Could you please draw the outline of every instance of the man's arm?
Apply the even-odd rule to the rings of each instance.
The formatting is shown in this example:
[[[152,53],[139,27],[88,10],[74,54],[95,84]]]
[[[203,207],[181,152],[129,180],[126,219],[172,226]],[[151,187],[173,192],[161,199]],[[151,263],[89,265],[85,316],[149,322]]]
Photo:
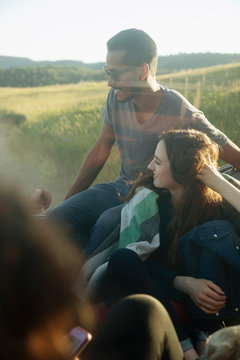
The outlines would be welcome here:
[[[225,161],[229,163],[235,167],[236,168],[240,170],[240,148],[234,143],[229,139],[228,139],[226,144],[223,148],[222,152],[220,154],[220,158]]]
[[[222,150],[220,154],[220,158],[234,166],[236,168],[240,170],[240,148],[234,143],[230,139],[211,124],[207,118],[201,113],[197,112],[192,115],[192,121],[190,125],[195,129],[203,132],[207,134],[210,138],[221,146]]]
[[[77,193],[86,189],[90,186],[97,176],[107,160],[111,152],[112,147],[115,141],[115,136],[112,127],[104,123],[101,130],[98,138],[96,142],[90,150],[84,160],[82,164],[75,180],[73,184],[67,194],[65,199],[70,197]]]

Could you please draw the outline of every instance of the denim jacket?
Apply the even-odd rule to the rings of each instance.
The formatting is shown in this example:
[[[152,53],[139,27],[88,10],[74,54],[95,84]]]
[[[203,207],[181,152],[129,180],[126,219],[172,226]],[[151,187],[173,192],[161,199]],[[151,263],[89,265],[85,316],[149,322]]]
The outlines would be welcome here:
[[[182,253],[182,258],[185,270],[185,275],[197,278],[207,279],[211,280],[223,290],[227,297],[226,306],[216,314],[206,314],[194,304],[192,308],[192,314],[194,318],[203,319],[229,319],[234,317],[239,314],[240,308],[240,238],[236,233],[233,225],[226,221],[222,220],[218,220],[208,222],[194,228],[179,239],[179,242]]]

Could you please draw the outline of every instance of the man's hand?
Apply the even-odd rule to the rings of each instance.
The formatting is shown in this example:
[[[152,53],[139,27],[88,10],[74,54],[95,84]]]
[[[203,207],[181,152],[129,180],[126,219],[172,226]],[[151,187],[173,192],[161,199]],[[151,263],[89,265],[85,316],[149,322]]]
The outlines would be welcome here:
[[[40,187],[32,191],[27,195],[27,199],[32,213],[36,214],[40,212],[44,209],[45,210],[50,206],[52,198],[51,195],[50,191],[45,188],[41,186]]]

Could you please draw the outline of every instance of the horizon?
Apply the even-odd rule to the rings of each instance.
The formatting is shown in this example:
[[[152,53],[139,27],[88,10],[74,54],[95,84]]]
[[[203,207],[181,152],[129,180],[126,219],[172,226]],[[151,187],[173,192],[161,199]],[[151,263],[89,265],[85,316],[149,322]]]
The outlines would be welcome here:
[[[85,64],[91,64],[100,63],[104,63],[105,61],[106,60],[102,60],[93,62],[85,62],[80,59],[74,59],[66,58],[53,60],[47,59],[40,60],[27,57],[20,56],[4,55],[0,54],[0,57],[7,57],[12,58],[25,59],[30,60],[34,62],[51,62],[68,61],[81,62]],[[202,52],[194,53],[196,52],[186,53],[167,54],[165,55],[157,55],[160,57],[176,56],[181,55],[190,55],[205,54],[224,55],[240,55],[240,51],[237,53],[224,53],[217,52],[219,53],[213,52]]]
[[[176,55],[180,53],[214,53],[239,54],[239,46],[235,35],[240,33],[239,15],[240,11],[240,0],[202,0],[201,4],[194,3],[190,0],[171,0],[168,4],[163,0],[153,0],[149,6],[142,4],[137,0],[122,0],[121,5],[113,7],[110,0],[95,1],[82,3],[78,0],[0,0],[0,33],[5,35],[1,37],[1,52],[6,56],[26,58],[36,61],[59,61],[67,59],[89,63],[104,62],[106,54],[106,44],[107,40],[121,30],[134,27],[141,29],[148,33],[156,42],[159,56]]]

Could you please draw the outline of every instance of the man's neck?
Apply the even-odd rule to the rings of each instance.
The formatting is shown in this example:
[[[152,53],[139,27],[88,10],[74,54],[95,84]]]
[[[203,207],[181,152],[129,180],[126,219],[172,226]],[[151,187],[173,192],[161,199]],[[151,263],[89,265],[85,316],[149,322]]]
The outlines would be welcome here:
[[[155,83],[151,85],[153,86],[147,86],[142,88],[140,92],[136,95],[135,96],[134,101],[136,112],[137,118],[139,122],[140,123],[144,123],[147,121],[154,115],[160,104],[162,99],[163,92],[159,85],[160,84]]]
[[[154,111],[156,108],[156,104],[158,108],[159,103],[160,105],[162,92],[159,85],[156,81],[156,79],[153,80],[149,82],[147,81],[142,83],[142,88],[135,96],[134,101],[136,108],[140,111]]]

